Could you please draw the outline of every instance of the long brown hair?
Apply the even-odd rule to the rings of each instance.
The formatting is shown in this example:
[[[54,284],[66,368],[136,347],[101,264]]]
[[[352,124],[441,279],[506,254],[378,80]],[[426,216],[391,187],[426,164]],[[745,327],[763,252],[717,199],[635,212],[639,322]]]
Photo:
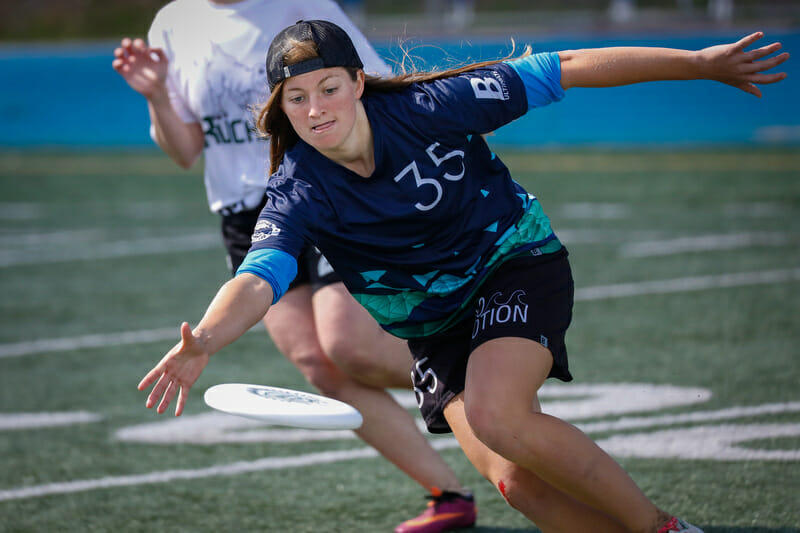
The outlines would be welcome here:
[[[274,88],[267,102],[256,110],[256,125],[259,133],[270,140],[270,175],[277,170],[287,150],[293,146],[299,138],[281,107],[282,94],[284,82],[280,82]],[[465,72],[493,65],[509,59],[513,54],[513,50],[506,58],[473,63],[441,71],[424,72],[414,71],[387,77],[366,75],[364,95],[370,92],[389,92],[402,90],[415,83],[428,82],[457,76]],[[284,65],[296,64],[320,56],[316,44],[311,41],[296,41],[284,58]],[[526,46],[520,58],[528,56],[532,53],[530,46]],[[357,79],[357,69],[347,68],[353,80]]]

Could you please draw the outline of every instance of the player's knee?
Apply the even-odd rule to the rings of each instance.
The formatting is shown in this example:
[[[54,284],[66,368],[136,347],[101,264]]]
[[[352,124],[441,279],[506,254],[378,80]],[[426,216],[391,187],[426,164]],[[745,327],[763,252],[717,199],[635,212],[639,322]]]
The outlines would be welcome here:
[[[468,424],[477,438],[492,450],[497,451],[502,444],[502,434],[505,433],[502,422],[504,415],[501,409],[493,405],[491,401],[481,400],[470,401],[468,397],[465,406],[465,413]]]
[[[379,359],[365,349],[365,347],[349,338],[345,335],[338,335],[335,337],[327,340],[324,345],[324,350],[327,355],[334,364],[348,375],[367,383],[380,376],[380,369],[377,364]]]
[[[513,467],[507,468],[499,478],[493,482],[499,492],[510,506],[518,510],[535,508],[541,505],[545,505],[547,494],[542,482],[540,482],[526,470],[518,466],[514,465]]]
[[[341,372],[327,358],[321,351],[310,351],[300,354],[296,354],[291,358],[293,362],[303,375],[307,381],[324,395],[329,397],[336,398],[344,382]]]

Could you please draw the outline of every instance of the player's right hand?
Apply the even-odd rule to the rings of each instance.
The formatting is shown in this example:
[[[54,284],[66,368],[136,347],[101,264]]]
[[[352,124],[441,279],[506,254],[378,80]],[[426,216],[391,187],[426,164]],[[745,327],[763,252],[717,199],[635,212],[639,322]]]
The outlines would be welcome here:
[[[180,328],[181,339],[141,381],[138,386],[138,390],[143,390],[155,382],[155,385],[148,396],[146,403],[146,408],[153,408],[158,402],[157,413],[165,412],[172,399],[178,394],[175,412],[176,417],[182,413],[187,400],[189,391],[208,363],[210,357],[200,339],[194,335],[188,323],[184,322]]]
[[[160,97],[167,96],[166,83],[168,68],[168,60],[162,49],[150,47],[141,39],[124,38],[114,52],[114,58],[112,66],[126,81],[132,88],[148,99],[152,99]]]

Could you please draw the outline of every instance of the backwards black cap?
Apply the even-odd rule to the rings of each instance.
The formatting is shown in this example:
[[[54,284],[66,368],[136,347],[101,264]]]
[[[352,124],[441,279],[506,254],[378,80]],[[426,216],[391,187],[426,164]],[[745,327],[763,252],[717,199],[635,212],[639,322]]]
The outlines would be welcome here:
[[[344,30],[332,22],[320,20],[301,21],[284,29],[273,40],[268,51],[266,61],[268,83],[271,91],[279,83],[287,78],[324,68],[337,67],[344,67],[363,68],[363,64],[350,38]],[[319,57],[291,65],[284,65],[284,56],[294,45],[294,41],[313,41],[317,46]]]

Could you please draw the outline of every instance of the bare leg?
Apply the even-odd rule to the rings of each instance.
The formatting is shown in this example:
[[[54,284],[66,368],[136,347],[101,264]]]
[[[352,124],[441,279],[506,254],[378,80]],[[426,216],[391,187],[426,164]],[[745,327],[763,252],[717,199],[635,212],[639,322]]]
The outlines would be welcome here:
[[[361,305],[351,296],[342,283],[335,283],[321,288],[313,294],[314,314],[320,343],[325,353],[343,370],[351,377],[371,386],[389,388],[411,388],[410,372],[412,367],[412,357],[406,342],[385,332]]]
[[[357,408],[364,418],[364,423],[356,433],[366,442],[427,490],[437,487],[443,490],[460,491],[461,486],[454,472],[433,448],[417,427],[412,416],[402,407],[385,390],[365,385],[351,378],[336,366],[324,353],[319,343],[311,303],[311,289],[309,285],[301,285],[287,293],[267,314],[264,319],[265,326],[280,351],[301,371],[308,381],[324,395],[347,402]],[[407,368],[405,372],[407,386],[410,379]]]
[[[627,533],[628,529],[612,518],[578,501],[545,482],[533,473],[507,460],[491,450],[477,438],[467,423],[462,393],[447,404],[444,412],[445,416],[464,452],[478,471],[498,489],[509,504],[533,522],[546,533],[570,533],[584,531],[590,531],[598,533]]]
[[[544,381],[552,364],[552,356],[546,348],[530,340],[518,338],[500,338],[482,344],[471,355],[467,372],[464,400],[466,419],[475,436],[488,447],[511,462],[536,474],[540,479],[581,502],[617,519],[634,532],[653,532],[671,517],[651,503],[626,472],[608,455],[574,426],[539,411],[537,392]]]

